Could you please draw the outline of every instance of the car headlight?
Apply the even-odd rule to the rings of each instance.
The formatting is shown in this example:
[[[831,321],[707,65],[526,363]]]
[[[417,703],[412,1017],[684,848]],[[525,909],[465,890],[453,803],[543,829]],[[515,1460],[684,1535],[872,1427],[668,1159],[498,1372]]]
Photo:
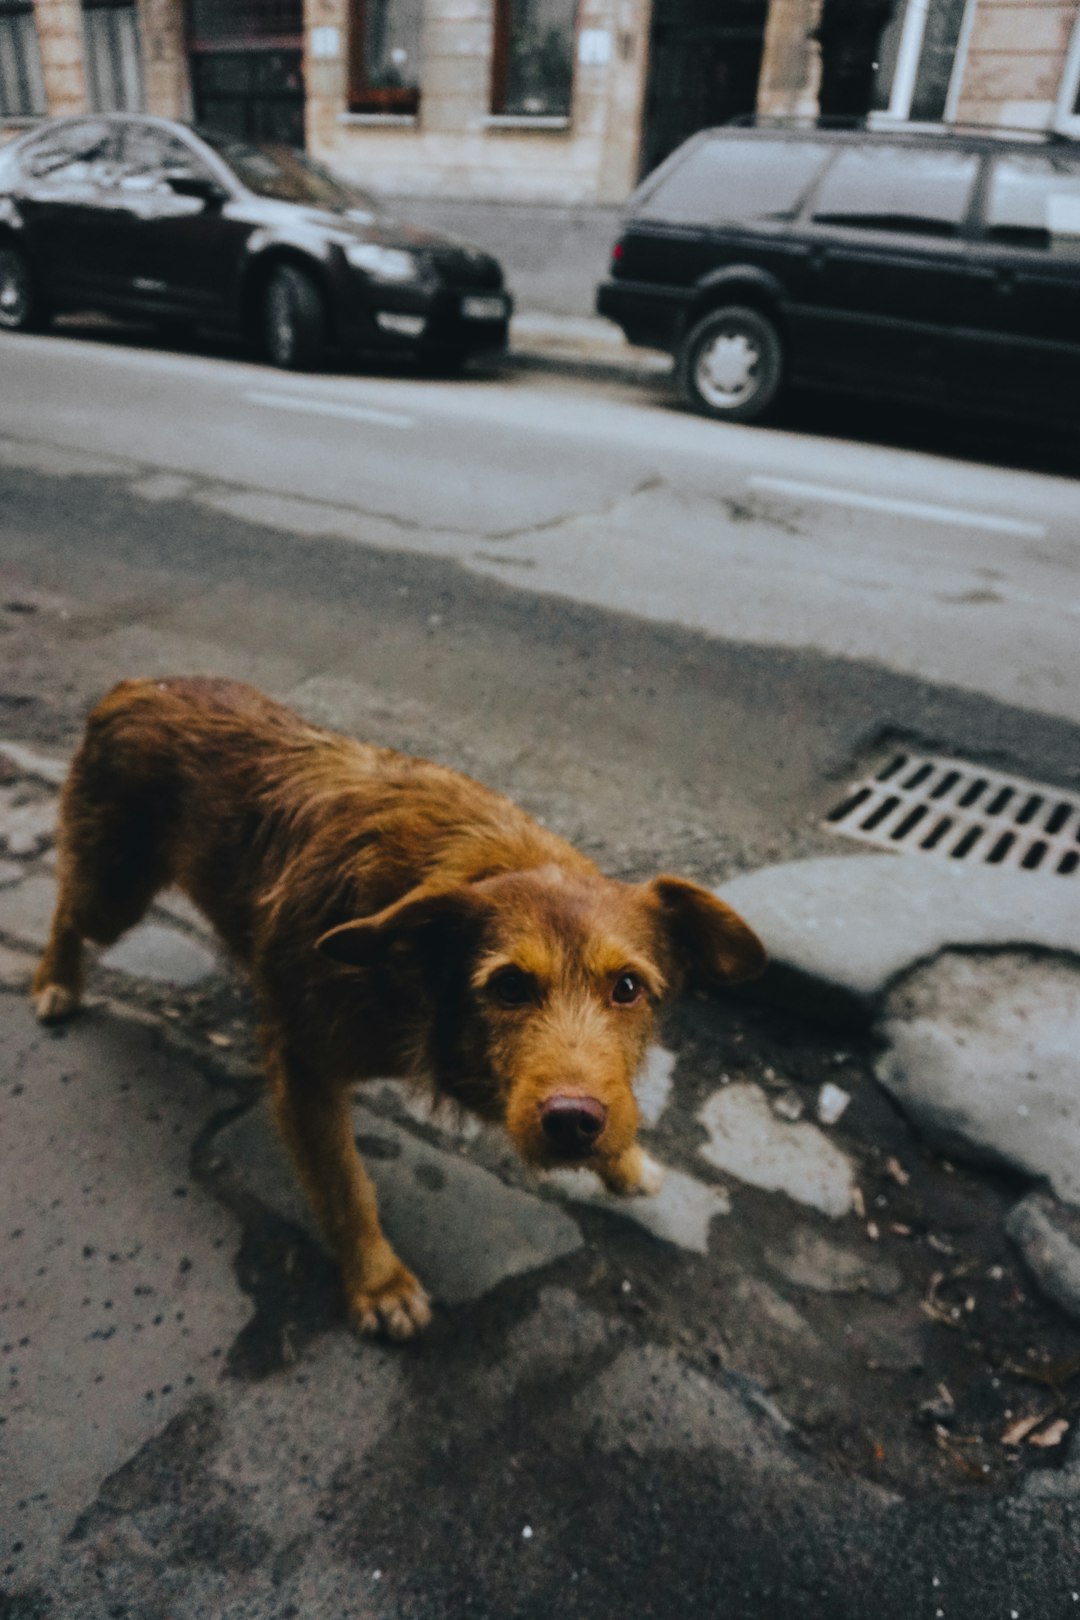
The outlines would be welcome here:
[[[417,256],[407,250],[386,247],[377,244],[356,242],[344,245],[344,254],[349,264],[382,281],[402,283],[419,279],[421,272],[421,265]]]

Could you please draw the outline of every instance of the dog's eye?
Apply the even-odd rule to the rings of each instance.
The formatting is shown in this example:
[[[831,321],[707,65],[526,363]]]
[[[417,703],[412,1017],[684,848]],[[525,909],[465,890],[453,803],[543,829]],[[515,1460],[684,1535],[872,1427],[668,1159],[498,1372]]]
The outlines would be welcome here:
[[[534,998],[534,987],[532,978],[518,967],[507,967],[494,974],[488,982],[488,987],[496,999],[504,1006],[514,1008],[524,1006]]]
[[[645,989],[644,983],[637,974],[628,971],[619,975],[613,986],[611,994],[612,1001],[619,1005],[631,1005],[640,1000],[644,993]]]

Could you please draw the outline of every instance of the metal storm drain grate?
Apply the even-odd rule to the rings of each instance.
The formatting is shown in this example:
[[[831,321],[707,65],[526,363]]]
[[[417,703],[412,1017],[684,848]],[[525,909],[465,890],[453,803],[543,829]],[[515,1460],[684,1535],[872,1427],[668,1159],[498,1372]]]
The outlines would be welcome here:
[[[1080,866],[1080,797],[1037,783],[981,769],[953,760],[904,752],[897,754],[873,776],[855,784],[828,816],[825,823],[838,832],[882,848],[941,856],[970,863],[1069,876]]]

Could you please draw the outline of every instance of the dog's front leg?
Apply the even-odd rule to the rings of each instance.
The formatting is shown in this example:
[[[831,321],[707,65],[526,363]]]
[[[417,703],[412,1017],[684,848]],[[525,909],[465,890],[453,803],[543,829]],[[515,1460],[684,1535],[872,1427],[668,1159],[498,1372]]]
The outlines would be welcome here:
[[[274,1119],[321,1228],[339,1262],[345,1286],[347,1307],[354,1325],[363,1333],[383,1332],[395,1339],[408,1339],[431,1320],[428,1297],[415,1276],[400,1261],[380,1229],[375,1190],[357,1154],[347,1092],[320,1079],[272,1039],[266,1042]]]

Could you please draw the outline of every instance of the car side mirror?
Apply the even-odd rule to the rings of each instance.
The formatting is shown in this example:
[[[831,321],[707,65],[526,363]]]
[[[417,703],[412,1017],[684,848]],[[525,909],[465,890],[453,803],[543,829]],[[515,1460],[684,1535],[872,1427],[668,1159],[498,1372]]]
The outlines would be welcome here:
[[[166,182],[175,194],[200,200],[208,208],[221,206],[227,199],[228,193],[216,180],[209,176],[178,172],[165,175]]]

